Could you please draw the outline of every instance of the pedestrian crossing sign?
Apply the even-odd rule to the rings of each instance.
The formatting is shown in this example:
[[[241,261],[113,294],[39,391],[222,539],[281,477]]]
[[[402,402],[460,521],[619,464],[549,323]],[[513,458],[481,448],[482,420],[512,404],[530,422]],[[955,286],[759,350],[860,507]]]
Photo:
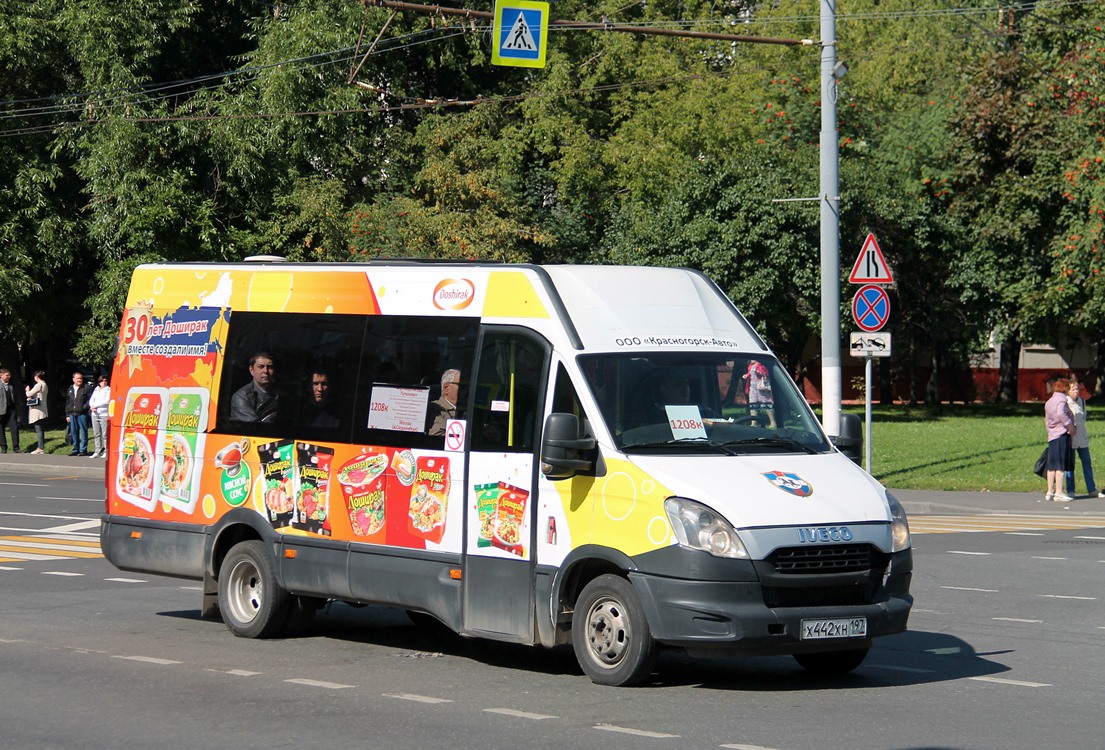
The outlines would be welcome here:
[[[502,0],[496,3],[494,17],[492,62],[497,65],[536,68],[544,68],[546,59],[546,47],[549,16],[549,3],[526,0]]]

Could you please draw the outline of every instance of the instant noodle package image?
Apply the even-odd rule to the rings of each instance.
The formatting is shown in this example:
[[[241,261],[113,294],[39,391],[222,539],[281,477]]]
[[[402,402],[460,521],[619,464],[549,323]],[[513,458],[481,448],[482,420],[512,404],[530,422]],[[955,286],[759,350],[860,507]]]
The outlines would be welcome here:
[[[493,546],[523,557],[525,556],[525,532],[526,507],[529,496],[528,491],[500,481],[491,542]]]
[[[258,445],[257,450],[260,462],[260,475],[255,486],[255,505],[268,519],[275,529],[283,528],[291,525],[295,510],[294,476],[295,472],[295,445],[290,439]]]
[[[357,541],[384,543],[386,490],[386,471],[389,465],[388,454],[384,450],[364,452],[342,465],[336,474],[345,506],[348,512],[354,535]]]
[[[329,536],[331,532],[329,521],[329,495],[331,480],[331,469],[334,453],[333,449],[306,443],[296,443],[296,505],[294,527],[311,533]]]
[[[203,449],[206,436],[202,430],[206,425],[209,393],[200,389],[170,389],[168,393],[168,406],[165,430],[160,433],[162,441],[157,451],[161,456],[161,466],[160,501],[190,514],[194,509],[199,495],[199,472],[203,456]]]
[[[408,517],[409,530],[414,535],[436,544],[441,542],[444,535],[450,485],[450,458],[438,456],[421,456],[417,458],[415,480],[411,490]]]
[[[160,388],[133,388],[127,393],[118,439],[118,469],[116,475],[116,489],[119,497],[149,512],[156,507],[158,499],[157,481],[161,470],[162,454],[155,449],[158,432],[163,429],[167,413],[167,390]]]

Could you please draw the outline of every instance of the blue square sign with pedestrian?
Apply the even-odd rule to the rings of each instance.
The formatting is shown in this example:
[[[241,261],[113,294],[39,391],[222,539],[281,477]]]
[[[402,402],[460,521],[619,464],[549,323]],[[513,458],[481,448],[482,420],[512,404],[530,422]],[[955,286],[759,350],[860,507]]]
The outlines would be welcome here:
[[[496,5],[493,32],[494,47],[491,61],[497,65],[539,68],[545,66],[549,3],[524,0],[504,0]]]

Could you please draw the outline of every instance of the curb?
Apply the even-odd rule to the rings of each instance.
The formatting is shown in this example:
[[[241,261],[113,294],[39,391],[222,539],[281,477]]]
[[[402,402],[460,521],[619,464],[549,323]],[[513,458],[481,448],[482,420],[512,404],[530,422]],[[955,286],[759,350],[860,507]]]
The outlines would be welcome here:
[[[91,459],[87,457],[64,456],[56,454],[22,454],[6,454],[0,457],[0,474],[40,474],[47,472],[61,476],[106,479],[106,460]]]

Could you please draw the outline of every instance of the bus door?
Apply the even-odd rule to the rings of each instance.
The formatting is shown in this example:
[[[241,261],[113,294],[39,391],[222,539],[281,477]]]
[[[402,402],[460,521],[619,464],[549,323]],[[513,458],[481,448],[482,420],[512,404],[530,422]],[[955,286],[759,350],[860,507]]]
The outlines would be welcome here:
[[[465,559],[463,577],[463,625],[466,632],[493,634],[497,639],[529,643],[534,641],[535,498],[538,448],[550,345],[540,337],[525,329],[505,326],[487,326],[482,332],[475,376],[471,382],[467,429],[468,459],[466,503]]]

